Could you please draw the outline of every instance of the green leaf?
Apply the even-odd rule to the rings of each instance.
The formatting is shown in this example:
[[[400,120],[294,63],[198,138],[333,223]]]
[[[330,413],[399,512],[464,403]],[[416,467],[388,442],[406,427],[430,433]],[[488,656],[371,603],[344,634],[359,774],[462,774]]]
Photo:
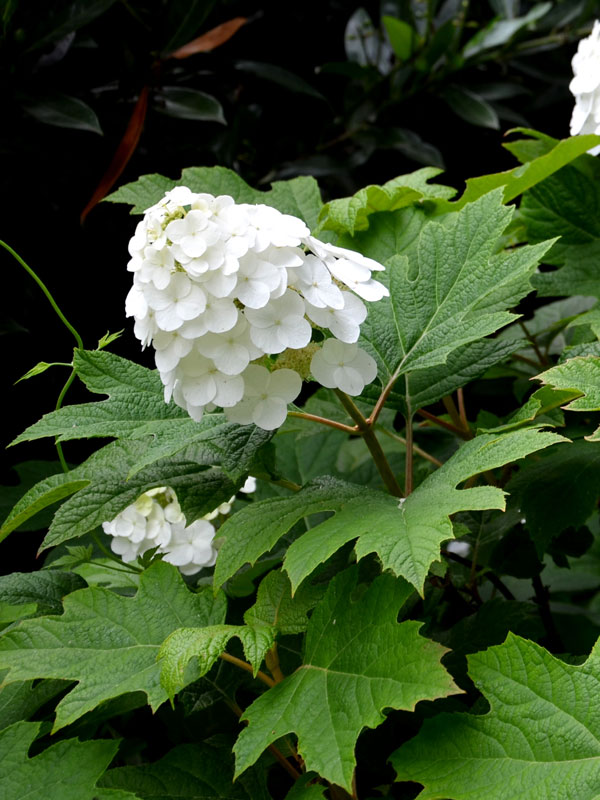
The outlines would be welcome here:
[[[552,539],[569,527],[577,528],[585,524],[596,508],[600,493],[600,445],[596,442],[578,441],[564,444],[533,460],[526,461],[507,487],[511,495],[511,502],[518,506],[525,520],[524,525],[536,545],[540,557]]]
[[[361,341],[378,363],[383,381],[394,380],[404,374],[445,363],[449,355],[460,347],[489,335],[513,320],[515,315],[504,310],[514,305],[531,289],[529,279],[551,242],[497,253],[494,248],[511,218],[513,210],[503,205],[501,191],[495,190],[440,222],[432,221],[423,226],[411,261],[405,256],[386,255],[391,298],[374,303],[361,330]],[[362,253],[380,260],[387,243],[375,239],[374,230],[362,238]],[[408,376],[402,394],[410,395],[410,381]]]
[[[401,175],[382,185],[368,185],[351,197],[333,200],[324,205],[319,216],[319,229],[354,235],[356,231],[368,230],[369,225],[369,216],[375,212],[392,211],[408,206],[427,198],[452,198],[456,192],[453,188],[437,184],[429,184],[428,181],[440,174],[441,170],[431,167],[426,167],[406,175]]]
[[[230,747],[216,745],[208,741],[177,746],[155,763],[136,766],[121,767],[109,770],[100,779],[99,784],[104,787],[131,791],[144,800],[231,800],[270,800],[271,796],[267,790],[263,776],[251,771],[232,783],[233,773],[233,759]]]
[[[478,126],[497,130],[501,127],[498,116],[492,105],[479,95],[463,86],[452,85],[445,88],[442,93],[443,98],[454,113],[469,123]]]
[[[279,85],[291,92],[310,96],[327,102],[325,97],[306,81],[297,75],[277,65],[268,63],[253,61],[244,60],[235,62],[235,68],[241,71],[252,73],[258,77],[269,81]]]
[[[111,443],[95,453],[81,465],[69,473],[53,476],[37,484],[25,494],[13,509],[0,531],[0,540],[38,511],[74,493],[72,497],[58,509],[42,545],[43,549],[82,535],[111,520],[146,491],[157,486],[169,485],[176,493],[188,523],[209,512],[236,493],[237,485],[218,469],[206,469],[199,465],[202,455],[192,444],[181,455],[160,460],[128,477],[147,449],[149,442],[143,440],[133,441],[122,440]]]
[[[565,410],[576,411],[595,411],[600,410],[600,358],[595,356],[572,358],[540,374],[536,377],[545,384],[555,388],[575,392],[579,395],[576,399],[564,406]],[[600,441],[600,425],[594,433],[586,438],[591,441]]]
[[[306,768],[318,772],[322,777],[351,791],[352,776],[355,764],[354,749],[360,731],[365,727],[376,728],[384,719],[383,708],[412,710],[420,700],[446,696],[456,691],[454,684],[439,662],[444,651],[442,647],[419,636],[420,623],[412,621],[396,623],[398,612],[413,591],[406,582],[384,575],[376,579],[358,601],[351,598],[357,579],[356,567],[337,575],[330,585],[325,596],[314,612],[308,628],[302,666],[251,704],[242,717],[250,723],[242,731],[235,746],[237,776],[253,764],[267,746],[277,739],[292,732],[298,735],[298,749],[306,763]]]
[[[226,649],[227,643],[234,637],[238,638],[243,645],[245,656],[252,666],[255,676],[267,652],[275,641],[275,629],[267,626],[229,625],[214,625],[209,627],[195,628],[181,628],[170,634],[161,647],[158,656],[161,666],[161,683],[171,699],[189,683],[207,674],[219,657]],[[198,671],[186,677],[185,673],[189,662],[194,658],[198,660]]]
[[[567,245],[563,251],[561,241],[553,250],[551,261],[560,260],[559,268],[551,271],[539,272],[532,277],[532,283],[540,296],[565,296],[582,295],[600,298],[600,280],[597,267],[600,256],[600,238],[586,244],[576,245]]]
[[[503,202],[507,203],[532,187],[540,183],[566,165],[600,143],[600,136],[591,135],[577,136],[558,141],[552,149],[524,164],[507,171],[471,178],[466,181],[466,188],[462,196],[455,202],[437,201],[437,213],[446,213],[452,210],[456,211],[495,189],[503,186]],[[557,232],[554,228],[550,236],[556,236]],[[531,132],[533,136],[537,132]]]
[[[291,497],[271,499],[250,504],[225,522],[219,532],[225,539],[218,556],[214,576],[215,585],[220,586],[246,562],[254,563],[302,518],[319,512],[334,511],[335,515],[312,528],[293,543],[288,550],[284,563],[294,591],[313,570],[347,542],[358,538],[355,548],[358,559],[376,552],[384,567],[405,578],[421,592],[427,572],[432,562],[439,558],[439,546],[442,541],[453,538],[452,525],[448,516],[462,510],[505,509],[504,493],[492,486],[456,490],[455,486],[473,475],[498,467],[565,439],[555,434],[528,429],[499,436],[479,436],[463,445],[442,467],[425,479],[409,497],[401,501],[387,494],[329,478],[315,480]]]
[[[309,772],[302,775],[295,782],[286,796],[285,800],[323,800],[325,796],[324,793],[326,788],[323,784],[318,782],[318,776],[314,773]]]
[[[62,473],[62,467],[58,461],[27,461],[16,465],[13,469],[19,480],[16,485],[1,486],[0,495],[0,518],[5,519],[11,510],[25,493],[37,483],[50,475]],[[47,528],[51,521],[53,514],[49,511],[45,511],[34,517],[30,518],[27,529],[32,531]]]
[[[413,46],[416,36],[416,32],[406,21],[393,17],[383,15],[382,22],[389,38],[390,43],[395,54],[400,61],[405,61],[409,59],[413,50]]]
[[[56,4],[45,9],[45,14],[39,15],[40,29],[34,30],[33,40],[27,49],[30,51],[41,48],[51,42],[56,42],[65,36],[89,23],[109,9],[116,0],[72,0],[69,2]]]
[[[0,691],[0,731],[13,723],[28,719],[68,686],[68,682],[60,680],[51,680],[35,681],[30,681],[17,682],[1,686]],[[1,672],[0,677],[4,677]]]
[[[274,435],[253,425],[241,426],[228,422],[223,414],[208,414],[197,424],[185,411],[174,404],[165,404],[162,384],[158,373],[108,352],[76,350],[74,358],[76,372],[91,392],[108,395],[110,400],[65,407],[45,415],[42,419],[25,430],[12,444],[50,436],[62,441],[80,438],[103,437],[118,437],[124,439],[137,439],[150,436],[149,445],[141,451],[139,459],[131,464],[129,478],[157,461],[177,454],[191,445],[195,445],[195,458],[199,465],[221,465],[234,481],[247,474],[258,449]]]
[[[166,191],[178,185],[188,186],[192,191],[210,193],[214,195],[226,194],[232,196],[237,203],[264,204],[272,206],[284,213],[291,214],[304,220],[310,229],[315,228],[322,204],[319,188],[314,178],[305,176],[294,178],[290,180],[274,182],[270,191],[260,191],[252,188],[241,179],[235,172],[224,167],[191,167],[183,170],[181,177],[178,181],[168,179],[158,175],[150,175],[142,176],[136,181],[121,187],[105,199],[111,202],[133,204],[132,213],[142,213],[150,206],[161,200]]]
[[[97,781],[113,758],[118,748],[118,742],[114,740],[98,740],[82,742],[75,739],[60,741],[32,758],[28,758],[28,752],[41,726],[39,722],[18,722],[0,732],[0,782],[3,800],[87,800],[93,800],[96,796],[95,786]]]
[[[580,391],[570,390],[556,390],[549,387],[543,387],[532,394],[525,404],[517,411],[509,417],[507,421],[501,425],[491,428],[482,428],[481,433],[500,433],[528,426],[534,422],[547,424],[551,422],[549,415],[575,398],[581,395]],[[561,414],[561,417],[552,419],[553,425],[565,424]],[[545,420],[541,420],[540,417],[549,417]]]
[[[79,576],[71,572],[65,572],[57,570],[41,570],[33,573],[21,573],[17,572],[0,577],[0,602],[8,603],[17,605],[22,604],[36,603],[40,614],[62,614],[62,599],[67,595],[86,586],[86,582]]]
[[[173,86],[163,86],[156,98],[162,103],[156,106],[157,110],[169,116],[183,119],[212,122],[226,124],[222,106],[215,97],[195,89]]]
[[[553,4],[549,2],[536,4],[525,16],[508,19],[495,19],[483,28],[468,42],[463,50],[464,59],[470,58],[488,49],[502,47],[507,44],[517,33],[525,28],[532,28],[532,24],[547,14]]]
[[[53,731],[71,723],[106,700],[131,692],[144,692],[153,711],[168,698],[160,684],[159,669],[156,659],[160,645],[172,631],[184,625],[214,625],[224,621],[225,601],[221,594],[215,599],[209,588],[195,595],[188,590],[176,568],[163,562],[157,562],[141,576],[139,592],[133,598],[121,596],[103,588],[86,588],[68,595],[64,601],[64,613],[58,617],[44,617],[25,621],[0,637],[0,668],[10,669],[5,683],[36,678],[60,678],[77,682],[76,686],[58,703]]]
[[[85,103],[77,98],[58,93],[54,93],[39,98],[29,97],[23,98],[22,103],[24,110],[40,122],[55,126],[89,131],[102,135],[102,130],[95,112]]]
[[[27,380],[44,372],[54,364],[42,361],[37,363],[36,365],[29,370],[16,381],[15,380],[15,385],[23,380]]]
[[[291,585],[288,576],[278,570],[274,570],[263,579],[258,590],[255,604],[244,613],[244,620],[247,625],[254,626],[272,626],[279,634],[297,634],[302,633],[306,630],[308,623],[308,612],[313,609],[322,595],[325,589],[323,585],[314,586],[307,582],[303,584],[292,598]]]
[[[468,657],[470,675],[491,705],[490,712],[482,716],[466,714],[443,714],[425,722],[421,732],[392,755],[392,764],[397,771],[399,780],[420,782],[425,786],[418,799],[448,798],[454,800],[470,800],[484,797],[488,800],[542,800],[595,800],[598,796],[598,777],[600,766],[598,742],[600,729],[592,698],[596,696],[600,675],[600,661],[597,644],[586,662],[579,667],[564,663],[533,642],[509,634],[506,643]]]

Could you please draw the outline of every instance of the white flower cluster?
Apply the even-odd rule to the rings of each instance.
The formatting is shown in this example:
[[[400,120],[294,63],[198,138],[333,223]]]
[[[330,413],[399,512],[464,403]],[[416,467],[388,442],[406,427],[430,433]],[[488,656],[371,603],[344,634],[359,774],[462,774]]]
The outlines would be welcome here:
[[[157,548],[157,552],[164,555],[164,560],[178,567],[184,576],[195,574],[202,568],[214,565],[217,553],[212,543],[215,535],[215,529],[210,520],[230,512],[235,496],[188,526],[174,491],[170,487],[162,486],[147,491],[110,522],[104,522],[102,526],[105,533],[112,536],[111,549],[126,562],[132,562],[149,550]],[[256,478],[249,476],[240,491],[247,494],[254,492],[256,488]]]
[[[212,544],[215,534],[215,527],[205,518],[199,519],[188,526],[175,494],[171,488],[163,486],[147,491],[110,522],[104,522],[102,526],[105,533],[112,536],[111,549],[126,562],[132,562],[149,550],[157,548],[157,553],[163,554],[164,560],[178,567],[183,575],[193,575],[203,567],[214,565],[217,553]],[[207,517],[214,518],[218,510]],[[229,505],[226,513],[231,509]]]
[[[388,290],[370,275],[382,265],[356,252],[326,244],[313,237],[302,220],[264,205],[236,204],[231,197],[194,193],[184,186],[170,190],[158,204],[148,209],[129,244],[131,259],[127,268],[134,273],[134,283],[126,302],[127,315],[135,317],[135,333],[145,346],[152,343],[156,351],[156,364],[165,388],[165,401],[172,399],[198,421],[205,410],[222,407],[229,420],[243,424],[253,423],[269,431],[280,426],[286,418],[287,406],[301,391],[302,378],[296,370],[276,367],[271,373],[259,360],[291,350],[303,350],[311,341],[314,326],[328,331],[334,336],[312,357],[311,372],[324,385],[357,395],[377,374],[374,360],[355,345],[368,310],[360,298],[375,302],[388,294]]]
[[[570,127],[570,135],[585,134],[600,134],[600,21],[596,20],[590,36],[580,41],[575,55],[572,60],[572,65],[574,76],[569,85],[570,90],[575,97],[575,105],[572,115]],[[600,145],[588,151],[592,156],[600,153]]]

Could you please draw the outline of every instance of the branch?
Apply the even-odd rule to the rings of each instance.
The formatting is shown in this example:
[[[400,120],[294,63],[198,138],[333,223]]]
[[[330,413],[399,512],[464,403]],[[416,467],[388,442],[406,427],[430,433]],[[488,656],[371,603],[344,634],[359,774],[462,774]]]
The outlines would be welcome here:
[[[224,652],[219,655],[222,660],[227,661],[244,670],[251,673],[254,677],[254,669],[251,664],[240,659],[225,652]],[[258,670],[255,676],[270,688],[275,685],[275,681],[265,673],[259,670]]]

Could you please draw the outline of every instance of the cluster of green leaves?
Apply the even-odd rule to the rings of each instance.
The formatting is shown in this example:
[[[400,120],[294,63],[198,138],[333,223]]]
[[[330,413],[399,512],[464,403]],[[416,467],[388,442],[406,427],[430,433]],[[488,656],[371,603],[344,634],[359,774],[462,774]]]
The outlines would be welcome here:
[[[593,136],[559,142],[532,132],[508,146],[522,166],[469,181],[460,198],[426,169],[324,204],[313,178],[297,178],[258,192],[225,168],[188,168],[177,182],[154,174],[123,187],[109,199],[130,204],[138,214],[175,185],[270,205],[300,217],[319,235],[381,261],[390,297],[370,306],[360,342],[378,362],[378,380],[354,401],[323,389],[316,390],[276,433],[230,423],[217,411],[194,423],[178,406],[164,403],[159,375],[101,348],[74,350],[73,372],[98,399],[49,412],[12,442],[110,439],[80,464],[62,473],[34,462],[20,469],[24,490],[7,513],[0,536],[47,527],[40,549],[50,550],[42,569],[0,577],[0,779],[7,798],[36,797],[52,800],[143,800],[160,797],[311,800],[392,796],[404,798],[592,800],[600,793],[599,722],[594,700],[600,684],[600,527],[597,510],[600,495],[600,330],[594,254],[600,236],[589,210],[600,206],[600,171],[586,151],[599,141]],[[156,554],[135,565],[116,564],[101,526],[154,486],[173,487],[189,524],[235,494],[249,474],[259,478],[255,497],[238,499],[219,527],[217,565],[185,579]]]

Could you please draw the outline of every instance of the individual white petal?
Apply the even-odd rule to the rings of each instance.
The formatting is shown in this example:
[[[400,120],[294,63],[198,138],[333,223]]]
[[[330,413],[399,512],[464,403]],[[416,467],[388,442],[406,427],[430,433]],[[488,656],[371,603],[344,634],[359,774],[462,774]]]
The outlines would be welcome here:
[[[277,397],[268,397],[256,403],[252,416],[252,421],[259,427],[265,430],[273,430],[280,427],[286,419],[287,413],[287,404],[281,399]]]

